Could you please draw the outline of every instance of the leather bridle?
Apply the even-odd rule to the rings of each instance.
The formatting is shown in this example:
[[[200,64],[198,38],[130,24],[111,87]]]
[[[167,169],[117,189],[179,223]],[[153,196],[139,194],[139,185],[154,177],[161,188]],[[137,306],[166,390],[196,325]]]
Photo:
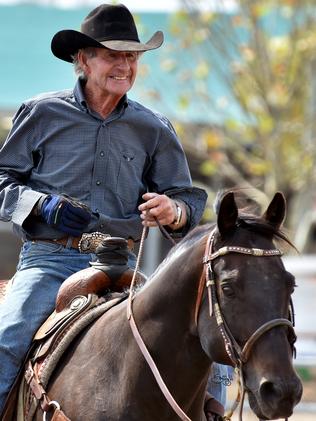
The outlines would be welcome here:
[[[224,416],[224,420],[230,421],[233,413],[240,403],[239,417],[240,421],[242,420],[243,403],[245,394],[245,390],[243,378],[243,366],[247,361],[253,346],[260,337],[270,330],[277,326],[286,326],[290,331],[293,339],[290,343],[293,354],[295,350],[294,345],[296,338],[294,330],[294,315],[292,301],[290,304],[289,315],[289,319],[281,318],[274,319],[265,323],[261,326],[251,335],[242,348],[239,345],[232,334],[223,316],[217,297],[217,289],[215,273],[213,267],[213,262],[219,257],[231,253],[237,253],[261,257],[266,257],[281,256],[282,252],[277,249],[268,249],[248,248],[237,246],[225,246],[213,252],[216,229],[215,227],[207,239],[205,254],[203,260],[204,267],[198,291],[195,314],[196,324],[205,286],[208,290],[209,310],[209,314],[211,318],[214,312],[217,324],[225,345],[225,349],[237,372],[239,387],[238,395],[233,406],[229,412]],[[174,399],[160,375],[159,371],[146,346],[140,334],[135,321],[132,308],[133,298],[134,300],[133,289],[134,284],[145,237],[144,230],[143,233],[139,253],[134,276],[132,280],[129,299],[127,309],[127,317],[130,323],[131,329],[135,339],[155,378],[163,394],[170,405],[182,421],[191,421],[190,419],[179,406]]]
[[[225,246],[213,252],[215,238],[216,228],[210,234],[207,241],[205,255],[202,262],[206,265],[204,272],[205,274],[205,280],[202,284],[208,289],[209,311],[210,318],[214,314],[219,330],[224,342],[226,352],[236,370],[238,375],[239,391],[237,399],[229,413],[225,415],[224,420],[230,420],[234,411],[240,402],[240,407],[239,418],[242,419],[242,413],[245,390],[243,377],[243,366],[248,360],[252,349],[257,340],[267,332],[277,326],[285,326],[290,330],[291,338],[290,343],[292,352],[295,356],[295,349],[294,344],[296,340],[296,335],[294,329],[294,314],[292,301],[290,299],[289,319],[283,318],[279,318],[273,319],[263,324],[253,332],[246,342],[243,347],[240,347],[229,328],[222,313],[220,305],[217,296],[217,289],[216,278],[213,266],[213,262],[220,257],[232,253],[236,253],[250,255],[258,257],[265,257],[282,256],[282,252],[278,249],[269,249],[249,248],[237,246]],[[196,311],[197,316],[199,309],[197,305]],[[198,297],[198,303],[202,300]],[[203,289],[199,288],[200,292]]]
[[[206,275],[205,284],[209,292],[208,296],[209,298],[210,316],[213,316],[213,308],[217,324],[225,343],[225,349],[233,364],[238,367],[243,363],[247,362],[251,350],[255,342],[266,332],[277,326],[283,325],[289,328],[293,336],[296,340],[293,324],[292,315],[293,313],[291,305],[289,312],[289,319],[281,318],[274,319],[265,323],[261,326],[251,335],[242,348],[239,345],[230,331],[222,313],[217,297],[216,286],[216,279],[213,267],[213,263],[218,257],[226,255],[230,253],[236,253],[250,255],[258,257],[263,257],[282,256],[282,252],[278,249],[268,249],[248,248],[237,246],[225,246],[213,252],[215,233],[215,228],[211,233],[207,242],[207,247],[203,262],[207,267],[205,273]]]

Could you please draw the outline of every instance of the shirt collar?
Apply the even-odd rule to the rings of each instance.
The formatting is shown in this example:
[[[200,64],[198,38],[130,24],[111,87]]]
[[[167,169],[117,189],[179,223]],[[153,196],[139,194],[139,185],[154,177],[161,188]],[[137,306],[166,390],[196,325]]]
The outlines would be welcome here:
[[[84,81],[82,79],[78,78],[74,90],[74,95],[77,102],[80,106],[86,110],[88,109],[88,106],[85,99],[83,91],[83,85]]]
[[[124,108],[125,109],[128,105],[128,101],[126,93],[121,99],[118,104],[117,107],[118,110],[120,110]]]
[[[82,79],[78,78],[74,90],[74,95],[77,102],[80,106],[86,110],[89,110],[89,108],[84,95],[83,88],[84,81]],[[126,93],[120,100],[116,108],[116,112],[118,112],[123,111],[128,105],[128,101]]]

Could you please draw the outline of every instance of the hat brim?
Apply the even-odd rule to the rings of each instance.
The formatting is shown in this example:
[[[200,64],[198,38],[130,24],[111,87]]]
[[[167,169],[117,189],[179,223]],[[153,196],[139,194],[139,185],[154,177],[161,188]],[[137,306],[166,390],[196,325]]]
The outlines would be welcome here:
[[[116,40],[98,41],[78,31],[72,30],[61,30],[54,35],[51,44],[52,53],[59,59],[72,63],[73,61],[73,55],[80,49],[89,47],[108,48],[117,51],[134,51],[143,52],[159,48],[162,44],[164,40],[163,32],[159,31],[155,32],[153,36],[145,43],[141,43],[136,41],[124,40]]]

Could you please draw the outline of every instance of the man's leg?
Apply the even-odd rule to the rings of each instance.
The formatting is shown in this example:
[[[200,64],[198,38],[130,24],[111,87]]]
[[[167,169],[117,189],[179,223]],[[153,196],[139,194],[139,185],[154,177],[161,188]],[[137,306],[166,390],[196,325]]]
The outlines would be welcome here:
[[[88,266],[92,255],[80,255],[75,249],[67,249],[60,245],[42,242],[26,242],[22,248],[17,272],[13,278],[13,282],[5,301],[0,306],[0,415],[3,410],[4,404],[8,394],[22,365],[23,361],[31,343],[32,338],[42,323],[51,313],[54,309],[57,292],[62,282],[73,273]]]

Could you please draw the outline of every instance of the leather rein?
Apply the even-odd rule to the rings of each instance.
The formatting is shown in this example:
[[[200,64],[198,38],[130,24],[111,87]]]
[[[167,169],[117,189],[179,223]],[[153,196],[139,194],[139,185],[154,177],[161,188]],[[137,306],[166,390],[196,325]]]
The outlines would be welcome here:
[[[292,300],[290,304],[289,315],[289,319],[281,318],[274,319],[265,323],[261,326],[251,335],[242,348],[239,345],[232,334],[222,314],[219,302],[217,298],[215,273],[213,267],[213,262],[219,257],[231,253],[236,253],[261,257],[265,257],[282,256],[282,252],[277,249],[268,249],[248,248],[236,246],[225,246],[213,252],[216,229],[215,227],[207,239],[206,248],[203,260],[204,269],[200,281],[196,305],[195,316],[196,324],[204,290],[206,287],[208,292],[209,310],[209,316],[213,317],[213,310],[219,330],[223,339],[226,352],[237,372],[239,388],[237,397],[231,409],[224,417],[224,421],[230,421],[234,411],[240,405],[239,416],[239,420],[242,421],[242,413],[245,394],[245,390],[243,378],[243,365],[247,362],[253,346],[262,335],[277,326],[285,326],[290,329],[294,339],[291,345],[293,354],[295,350],[293,345],[296,339],[294,328],[294,314]],[[184,412],[176,402],[162,378],[157,367],[148,350],[140,334],[134,318],[132,305],[134,297],[133,291],[144,243],[147,233],[144,228],[140,244],[140,248],[134,274],[131,285],[129,298],[127,308],[127,317],[129,321],[133,335],[161,390],[169,404],[182,421],[188,421],[192,421]]]

